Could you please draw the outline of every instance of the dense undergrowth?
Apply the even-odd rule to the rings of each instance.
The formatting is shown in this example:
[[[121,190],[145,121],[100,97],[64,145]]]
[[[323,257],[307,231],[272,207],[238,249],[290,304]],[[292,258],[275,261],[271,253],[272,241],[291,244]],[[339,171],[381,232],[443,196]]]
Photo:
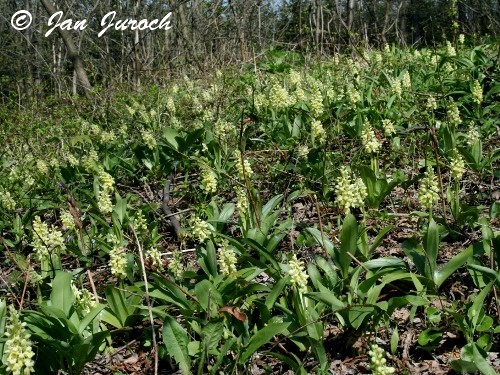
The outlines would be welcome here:
[[[79,374],[95,361],[134,341],[137,351],[147,352],[144,370],[189,373],[331,373],[333,361],[357,355],[369,358],[359,372],[378,374],[413,373],[411,366],[423,353],[440,354],[445,346],[457,355],[444,365],[453,370],[496,374],[486,353],[499,350],[499,303],[496,289],[500,287],[499,166],[500,81],[498,47],[493,44],[469,47],[459,43],[434,50],[406,50],[391,48],[354,57],[340,55],[305,65],[286,53],[276,53],[246,70],[227,70],[203,79],[183,78],[166,87],[151,87],[138,94],[95,92],[94,99],[54,100],[29,108],[5,110],[0,116],[0,256],[2,261],[0,315],[2,373]],[[413,341],[402,337],[409,330],[416,331]],[[108,364],[109,373],[119,369]]]

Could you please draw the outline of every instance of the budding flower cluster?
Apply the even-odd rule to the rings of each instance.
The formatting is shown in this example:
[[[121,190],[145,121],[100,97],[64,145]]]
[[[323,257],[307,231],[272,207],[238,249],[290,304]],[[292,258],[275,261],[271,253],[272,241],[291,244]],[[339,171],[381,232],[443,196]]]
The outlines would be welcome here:
[[[288,77],[291,84],[295,85],[299,85],[300,84],[302,79],[300,73],[294,70],[291,70],[289,73]]]
[[[459,154],[457,150],[454,150],[452,160],[451,158],[450,167],[451,174],[453,178],[459,180],[463,175],[465,171],[465,163],[463,157]]]
[[[214,135],[218,138],[222,140],[226,140],[233,132],[234,129],[231,124],[227,121],[222,119],[218,119],[215,123],[213,127]]]
[[[317,118],[322,115],[322,114],[324,110],[323,102],[323,98],[322,94],[320,90],[316,90],[311,97],[310,101],[311,113],[311,114],[313,118]]]
[[[52,251],[57,250],[64,251],[66,248],[62,233],[53,226],[49,229],[48,225],[46,223],[42,222],[39,216],[36,216],[32,224],[34,234],[33,235],[33,240],[31,244],[33,247],[40,261],[49,257]]]
[[[4,208],[9,211],[13,211],[16,207],[16,203],[14,199],[11,197],[10,192],[1,190],[3,191],[0,191],[0,205]]]
[[[36,167],[39,173],[43,175],[47,174],[48,170],[47,164],[43,160],[39,159],[36,163]]]
[[[456,51],[454,47],[452,45],[450,41],[447,41],[446,44],[446,51],[447,55],[452,57],[455,56],[456,56]]]
[[[112,248],[109,254],[110,256],[109,264],[112,274],[119,278],[126,278],[126,268],[127,264],[126,253],[126,249],[122,246],[121,242],[113,233],[108,236],[108,242],[112,243]]]
[[[65,155],[64,153],[64,158],[69,165],[73,167],[78,166],[79,164],[78,160],[76,159],[74,155],[70,153],[66,153]]]
[[[143,129],[142,131],[141,129],[141,135],[142,139],[145,144],[149,149],[153,150],[155,149],[157,144],[156,140],[151,132]]]
[[[236,189],[237,201],[236,205],[239,212],[240,216],[244,217],[248,211],[248,201],[246,192],[243,188],[237,187]]]
[[[324,144],[326,140],[326,133],[324,128],[319,120],[313,120],[311,124],[311,133],[313,140],[317,141],[320,145]]]
[[[98,160],[98,156],[97,152],[93,149],[91,149],[82,159],[82,164],[84,168],[88,171],[90,171],[93,169],[94,165]]]
[[[427,168],[427,169],[421,181],[418,193],[418,198],[420,203],[424,209],[428,210],[432,210],[433,206],[439,201],[439,189],[437,180],[432,168]]]
[[[410,75],[408,71],[405,71],[401,80],[402,88],[406,89],[410,89],[411,87],[411,79]]]
[[[461,123],[462,121],[460,117],[460,112],[457,105],[456,104],[453,100],[451,100],[448,106],[447,111],[448,118],[451,124],[453,125],[457,125]]]
[[[459,34],[458,39],[458,40],[460,44],[464,44],[465,40],[465,35],[463,34]]]
[[[102,133],[100,135],[100,139],[101,143],[106,144],[108,144],[116,140],[116,136],[113,132],[109,131],[102,131]]]
[[[283,109],[288,107],[294,103],[288,92],[285,88],[275,83],[271,88],[269,94],[269,103],[272,108],[277,109]]]
[[[205,242],[206,238],[207,240],[211,234],[211,230],[210,225],[209,223],[197,217],[192,217],[190,225],[192,230],[191,237],[195,239],[199,242],[201,243]]]
[[[229,244],[228,240],[222,239],[220,242],[217,253],[217,261],[219,266],[220,272],[224,275],[230,275],[236,273],[237,270],[236,265],[237,261],[236,254],[233,248]]]
[[[395,78],[391,83],[391,89],[392,93],[396,95],[399,98],[401,98],[402,92],[402,86],[401,81],[397,78]]]
[[[305,145],[299,145],[297,149],[297,156],[299,159],[307,157],[308,153],[309,155],[309,150],[308,146],[304,144]]]
[[[169,271],[171,272],[175,279],[179,279],[181,278],[184,271],[184,269],[182,261],[182,256],[181,252],[176,250],[172,253],[172,258],[169,263],[168,266]]]
[[[370,348],[371,349],[368,353],[370,357],[370,367],[373,375],[387,375],[395,373],[395,368],[386,366],[386,360],[384,350],[374,343]]]
[[[345,95],[348,99],[350,104],[353,105],[361,101],[361,96],[359,92],[355,88],[352,84],[349,84],[346,89],[345,91]]]
[[[88,314],[91,310],[97,306],[97,302],[94,295],[90,293],[87,289],[79,289],[72,280],[71,286],[75,300],[75,304],[80,307],[83,313]]]
[[[207,167],[203,167],[202,169],[201,176],[201,184],[203,189],[207,194],[210,193],[215,193],[217,190],[217,175],[212,170]]]
[[[6,329],[4,334],[7,338],[4,349],[4,355],[6,359],[5,364],[7,365],[6,370],[7,373],[11,372],[14,375],[28,375],[34,371],[34,362],[31,358],[35,355],[32,349],[32,343],[30,339],[30,335],[26,330],[26,323],[22,322],[21,323],[19,311],[18,313],[12,305],[9,308],[9,316],[7,319]]]
[[[234,154],[236,159],[236,167],[238,172],[239,178],[243,180],[246,178],[250,178],[253,174],[253,172],[249,162],[247,159],[242,160],[243,158],[240,151],[239,150],[235,150]]]
[[[434,97],[433,96],[429,96],[427,100],[426,107],[431,110],[436,110],[437,108],[437,103]]]
[[[305,92],[299,83],[293,93],[293,98],[295,103],[303,102],[306,100],[306,96]]]
[[[389,136],[395,133],[395,128],[393,122],[389,119],[383,119],[382,122],[382,126],[384,130],[384,134],[387,136]]]
[[[165,106],[167,111],[171,114],[175,114],[176,110],[175,102],[174,101],[172,97],[168,97]]]
[[[300,293],[307,293],[307,282],[308,276],[304,268],[304,262],[297,259],[296,254],[294,254],[292,258],[289,262],[289,274],[292,286],[296,288]]]
[[[73,217],[69,211],[65,210],[61,210],[60,215],[61,222],[64,229],[71,230],[75,229],[75,222]]]
[[[477,142],[480,138],[480,134],[476,126],[472,125],[469,130],[466,134],[466,141],[468,145],[472,145]]]
[[[146,252],[146,258],[151,261],[151,265],[160,271],[163,271],[163,263],[162,261],[160,252],[157,247],[153,246]]]
[[[369,122],[366,122],[363,128],[361,137],[362,143],[365,149],[368,153],[375,153],[380,149],[381,145],[381,144],[376,137],[374,132]]]
[[[344,211],[346,213],[350,212],[350,208],[360,207],[362,206],[367,195],[367,189],[361,178],[354,180],[351,177],[350,170],[345,166],[340,167],[340,175],[337,179],[335,188],[336,202]]]
[[[102,167],[98,171],[98,177],[102,187],[102,189],[99,194],[98,201],[98,206],[101,213],[106,214],[113,212],[113,205],[111,199],[111,194],[114,189],[114,184],[115,182],[112,176],[108,173],[104,171]]]
[[[472,84],[472,88],[471,90],[473,101],[478,104],[482,104],[481,103],[483,99],[483,93],[482,88],[480,84],[476,79]]]

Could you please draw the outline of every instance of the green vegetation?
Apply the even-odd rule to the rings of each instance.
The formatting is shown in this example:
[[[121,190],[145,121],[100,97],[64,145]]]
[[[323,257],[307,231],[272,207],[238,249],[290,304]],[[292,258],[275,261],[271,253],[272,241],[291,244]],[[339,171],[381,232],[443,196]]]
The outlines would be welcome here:
[[[30,108],[5,108],[0,116],[0,254],[2,262],[0,312],[0,373],[29,374],[82,373],[94,360],[128,345],[136,349],[152,374],[159,368],[185,374],[300,373],[328,374],[334,360],[363,355],[366,371],[375,374],[414,373],[414,364],[427,355],[449,354],[445,367],[460,372],[497,373],[486,353],[499,350],[500,227],[499,168],[500,83],[498,45],[482,45],[472,48],[458,42],[436,50],[407,50],[387,47],[382,51],[365,51],[363,56],[336,55],[328,60],[303,65],[295,54],[274,51],[244,71],[227,70],[198,81],[187,77],[164,87],[152,87],[141,93],[97,93],[68,103],[49,98]],[[108,363],[109,372],[126,371]]]

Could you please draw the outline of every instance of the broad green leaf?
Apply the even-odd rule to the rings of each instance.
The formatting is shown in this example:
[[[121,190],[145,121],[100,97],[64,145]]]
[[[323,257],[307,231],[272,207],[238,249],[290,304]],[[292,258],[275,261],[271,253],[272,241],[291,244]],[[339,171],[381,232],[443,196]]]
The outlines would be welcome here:
[[[449,261],[438,271],[436,271],[435,277],[434,281],[438,289],[446,280],[449,277],[461,267],[465,264],[470,257],[473,256],[473,247],[469,246],[466,250],[461,251],[460,253],[456,255]]]
[[[398,331],[397,326],[393,328],[393,332],[391,336],[390,349],[391,347],[391,354],[395,354],[397,350],[399,341],[399,335]]]
[[[200,304],[204,311],[216,311],[220,306],[222,302],[222,298],[220,294],[213,284],[208,280],[205,279],[197,283],[194,289],[194,292]]]
[[[270,323],[265,327],[255,333],[250,339],[247,346],[242,353],[238,361],[241,365],[242,364],[246,363],[249,358],[262,346],[269,342],[274,336],[279,334],[285,330],[289,326],[290,322],[283,323]]]
[[[120,328],[124,326],[127,318],[130,315],[129,310],[130,307],[127,303],[124,291],[115,287],[112,285],[108,285],[105,292],[106,296],[106,299],[108,303],[110,312],[117,318],[121,326]]]
[[[430,347],[435,346],[438,344],[442,337],[442,333],[440,330],[433,328],[427,328],[419,334],[418,340],[418,344],[423,347],[432,346]]]
[[[361,326],[370,315],[374,312],[374,308],[370,306],[351,306],[348,310],[348,316],[349,322],[354,329],[359,329]]]
[[[71,282],[72,278],[70,273],[59,271],[56,275],[52,282],[52,289],[50,299],[52,306],[59,309],[63,311],[66,317],[69,317],[69,314],[74,302],[74,297],[73,292],[71,286]]]
[[[435,274],[437,266],[437,261],[439,246],[439,230],[438,226],[435,221],[431,218],[426,232],[423,239],[423,246],[426,253],[427,260],[429,268],[429,275],[435,283],[437,278],[437,274]]]
[[[368,269],[373,270],[371,269],[388,268],[398,268],[403,269],[403,270],[407,268],[407,264],[400,258],[396,257],[385,257],[381,258],[373,259],[363,263],[364,266]]]
[[[171,316],[166,316],[163,327],[163,341],[166,349],[170,356],[175,359],[183,374],[191,374],[191,367],[190,358],[188,352],[188,348],[189,340],[188,335],[184,328]]]
[[[229,203],[225,204],[220,214],[219,215],[218,220],[224,222],[230,219],[230,218],[233,214],[235,209],[235,205],[232,203]]]
[[[475,329],[479,322],[480,312],[483,308],[484,302],[487,296],[494,284],[495,280],[493,280],[485,287],[484,287],[476,297],[472,305],[468,311],[468,316],[471,322],[474,329]]]
[[[115,192],[115,196],[116,202],[113,212],[116,214],[120,224],[123,224],[127,214],[127,199],[125,198],[121,198],[121,196],[117,193],[119,192]]]
[[[320,231],[316,228],[309,227],[311,228],[309,228],[304,229],[308,232],[313,236],[317,243],[323,247],[330,255],[334,252],[334,246],[332,242],[327,238],[323,238]]]
[[[263,217],[268,216],[275,207],[280,203],[283,198],[283,194],[279,194],[270,199],[263,207],[262,210],[262,215]]]
[[[388,225],[382,229],[377,235],[370,246],[370,254],[372,254],[380,244],[387,235],[393,228],[395,226],[391,225]]]
[[[340,243],[339,264],[343,278],[347,278],[349,271],[349,266],[351,261],[351,257],[348,253],[352,255],[356,253],[357,246],[358,232],[358,225],[356,219],[353,215],[349,213],[345,217],[340,236],[341,244]]]
[[[163,136],[168,143],[176,150],[178,149],[178,143],[176,138],[179,137],[179,133],[174,129],[167,127],[166,127],[163,132]]]
[[[345,304],[335,296],[333,292],[327,291],[323,291],[325,292],[316,292],[306,293],[306,296],[311,298],[319,302],[321,302],[329,306],[334,310],[339,310],[345,307]],[[320,289],[322,289],[327,290],[324,287]]]
[[[81,321],[78,328],[78,333],[82,334],[88,326],[105,307],[105,305],[103,305],[99,304],[90,311],[85,316]]]
[[[471,343],[466,345],[462,348],[461,355],[462,360],[474,364],[477,370],[481,372],[481,374],[486,375],[499,375],[489,364],[486,360],[486,354],[483,350],[478,347],[476,343]]]
[[[281,278],[274,286],[271,291],[268,295],[266,299],[265,304],[268,310],[271,310],[274,306],[275,303],[281,294],[286,285],[288,284],[290,280],[290,276],[286,276],[286,277]]]

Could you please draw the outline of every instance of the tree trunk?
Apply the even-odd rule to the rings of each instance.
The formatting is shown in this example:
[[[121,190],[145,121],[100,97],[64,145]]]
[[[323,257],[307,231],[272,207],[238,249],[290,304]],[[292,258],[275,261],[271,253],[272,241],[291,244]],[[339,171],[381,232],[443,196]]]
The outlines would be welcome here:
[[[80,83],[84,90],[86,95],[88,95],[92,87],[89,80],[79,55],[77,47],[74,43],[70,33],[66,30],[58,28],[58,32],[63,40],[68,51],[68,54],[73,63],[74,69]],[[42,5],[50,16],[58,11],[53,4],[48,0],[41,0]]]

